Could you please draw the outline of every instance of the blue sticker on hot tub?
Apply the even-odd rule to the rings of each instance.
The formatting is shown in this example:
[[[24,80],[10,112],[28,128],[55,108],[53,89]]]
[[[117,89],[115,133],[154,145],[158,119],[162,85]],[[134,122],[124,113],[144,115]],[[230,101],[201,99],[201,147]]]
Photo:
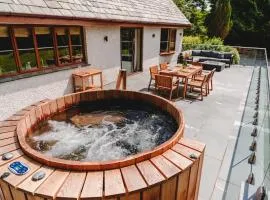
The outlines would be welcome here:
[[[29,170],[29,167],[25,164],[19,161],[18,161],[11,163],[9,166],[9,170],[13,173],[17,175],[22,175],[26,174]]]

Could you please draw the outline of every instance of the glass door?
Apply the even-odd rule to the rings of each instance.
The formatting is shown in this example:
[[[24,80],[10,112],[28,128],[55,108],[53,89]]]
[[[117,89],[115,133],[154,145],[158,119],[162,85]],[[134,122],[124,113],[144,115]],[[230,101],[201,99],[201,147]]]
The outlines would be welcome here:
[[[134,61],[135,45],[135,29],[133,28],[121,28],[121,65],[122,69],[126,69],[128,74],[133,72]]]

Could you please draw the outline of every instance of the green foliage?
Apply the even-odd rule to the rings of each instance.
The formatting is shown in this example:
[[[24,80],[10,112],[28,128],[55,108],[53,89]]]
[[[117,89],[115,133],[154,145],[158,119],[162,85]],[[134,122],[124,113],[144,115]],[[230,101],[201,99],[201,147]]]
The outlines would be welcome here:
[[[243,1],[237,0],[231,0],[233,11],[232,15],[233,25],[232,30],[224,42],[231,44],[245,46],[254,46],[268,48],[268,54],[270,51],[270,0],[247,0]]]
[[[225,39],[229,33],[233,24],[232,20],[231,19],[232,9],[231,5],[230,0],[217,0],[214,5],[213,4],[212,10],[208,17],[206,22],[208,26],[208,33],[210,37],[219,37],[223,39]]]
[[[234,64],[238,64],[240,61],[240,57],[239,53],[236,48],[231,47],[229,46],[225,46],[222,39],[214,37],[215,38],[211,38],[203,37],[205,38],[189,36],[183,38],[183,50],[181,51],[194,50],[209,50],[223,52],[229,52],[233,54],[234,55],[233,62]]]
[[[198,35],[202,36],[207,34],[207,29],[205,25],[205,19],[208,14],[207,8],[207,4],[205,0],[174,0],[175,3],[183,13],[189,20],[192,24],[192,27],[188,29],[185,30],[185,35]]]
[[[3,74],[12,72],[16,72],[16,66],[13,53],[4,53],[0,54],[0,75]]]

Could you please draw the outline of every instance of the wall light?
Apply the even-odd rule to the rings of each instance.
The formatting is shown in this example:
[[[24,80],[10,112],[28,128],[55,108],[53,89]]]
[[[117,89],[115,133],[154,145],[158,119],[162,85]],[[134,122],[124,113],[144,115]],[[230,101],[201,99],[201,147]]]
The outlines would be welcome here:
[[[108,36],[105,36],[104,39],[105,42],[108,42]]]
[[[155,34],[152,34],[152,37],[155,38]]]

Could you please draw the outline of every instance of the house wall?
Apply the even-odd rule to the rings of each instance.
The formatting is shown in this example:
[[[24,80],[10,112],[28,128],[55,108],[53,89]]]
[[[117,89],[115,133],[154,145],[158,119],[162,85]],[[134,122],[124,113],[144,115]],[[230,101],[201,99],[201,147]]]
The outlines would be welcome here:
[[[182,49],[183,29],[181,28],[177,29],[176,40],[176,46],[175,53],[171,55],[161,56],[160,55],[160,46],[161,28],[159,27],[154,27],[156,28],[150,27],[145,27],[144,30],[144,39],[143,44],[144,48],[143,53],[143,66],[144,70],[148,70],[149,67],[153,65],[157,65],[161,63],[167,62],[173,65],[177,64],[177,59]],[[153,34],[155,35],[153,38]]]
[[[104,78],[106,83],[108,83],[116,80],[118,72],[121,67],[120,56],[120,26],[97,26],[95,27],[89,27],[85,28],[86,38],[87,55],[88,63],[103,70],[104,72]],[[108,36],[108,42],[104,41],[104,36]]]
[[[44,99],[47,98],[53,99],[72,92],[72,81],[71,74],[75,69],[71,69],[32,77],[4,83],[0,83],[0,120],[4,120],[19,110],[31,104]],[[87,52],[86,58],[87,56],[88,63],[103,70],[104,80],[104,85],[116,80],[117,75],[121,65],[120,60],[120,27],[116,26],[112,27],[98,26],[96,27],[85,27],[85,33]],[[181,28],[177,32],[176,54],[169,56],[159,56],[160,46],[160,35],[161,29],[157,28],[145,27],[143,37],[143,66],[145,71],[152,65],[158,64],[166,61],[175,64],[177,60],[177,57],[181,50],[181,43],[182,39],[179,33],[183,31]],[[108,36],[108,42],[104,42],[104,36]],[[151,36],[155,33],[155,37]]]

